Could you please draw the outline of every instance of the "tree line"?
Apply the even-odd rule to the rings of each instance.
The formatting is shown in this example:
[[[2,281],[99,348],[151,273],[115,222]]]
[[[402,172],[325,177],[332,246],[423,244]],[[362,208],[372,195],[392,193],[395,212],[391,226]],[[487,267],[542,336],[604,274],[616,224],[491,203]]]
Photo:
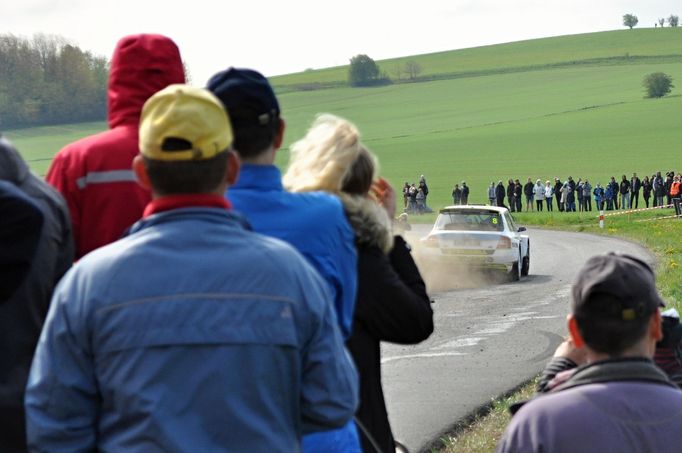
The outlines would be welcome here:
[[[655,23],[655,27],[664,27],[666,21],[670,27],[677,27],[679,23],[679,16],[672,14],[667,18],[659,18],[657,22]],[[624,14],[623,17],[623,25],[631,29],[638,24],[638,19],[636,15],[632,14]]]
[[[109,64],[107,59],[83,50],[60,37],[40,34],[29,39],[8,34],[0,34],[0,128],[25,127],[87,121],[98,121],[106,118],[107,100],[107,87]]]

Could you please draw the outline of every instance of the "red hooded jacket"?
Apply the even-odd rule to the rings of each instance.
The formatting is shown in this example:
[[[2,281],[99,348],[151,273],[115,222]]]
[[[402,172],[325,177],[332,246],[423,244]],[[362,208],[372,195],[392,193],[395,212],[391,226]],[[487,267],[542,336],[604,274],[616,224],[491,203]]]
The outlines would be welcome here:
[[[112,58],[108,90],[108,114],[110,130],[79,140],[64,147],[54,158],[46,176],[47,181],[65,197],[71,214],[77,259],[97,248],[119,239],[124,231],[141,217],[146,204],[151,200],[151,194],[139,186],[132,170],[132,160],[138,153],[138,127],[140,114],[144,103],[153,94],[171,84],[185,82],[184,70],[178,47],[166,36],[143,34],[124,37],[118,42]]]

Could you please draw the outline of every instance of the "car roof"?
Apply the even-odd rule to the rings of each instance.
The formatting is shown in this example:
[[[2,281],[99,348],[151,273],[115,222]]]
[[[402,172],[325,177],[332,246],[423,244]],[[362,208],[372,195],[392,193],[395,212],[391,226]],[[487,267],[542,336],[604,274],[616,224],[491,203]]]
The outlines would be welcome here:
[[[497,212],[502,214],[508,211],[507,208],[488,205],[450,205],[452,206],[447,206],[440,209],[438,213],[456,212],[475,211],[479,211],[484,210]]]

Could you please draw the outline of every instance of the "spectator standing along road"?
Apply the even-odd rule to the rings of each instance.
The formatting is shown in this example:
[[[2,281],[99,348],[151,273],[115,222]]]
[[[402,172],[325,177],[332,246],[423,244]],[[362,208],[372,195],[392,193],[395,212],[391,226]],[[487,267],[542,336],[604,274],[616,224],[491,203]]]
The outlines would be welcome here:
[[[621,209],[625,210],[630,208],[630,183],[627,178],[626,175],[622,175],[622,179],[619,187],[619,191],[621,198]]]
[[[514,193],[515,209],[516,212],[522,212],[522,206],[523,188],[518,178],[515,181]]]
[[[653,271],[643,262],[633,256],[609,254],[590,258],[578,275],[572,289],[572,312],[568,319],[570,342],[566,345],[567,355],[581,356],[582,366],[560,374],[549,385],[551,391],[525,404],[512,419],[498,447],[498,452],[581,452],[585,453],[618,452],[675,452],[682,444],[682,392],[652,361],[657,342],[663,338],[660,308],[664,304],[656,291]]]
[[[588,180],[585,180],[583,184],[583,196],[584,210],[587,211],[592,211],[592,205],[591,201],[592,193],[592,187]]]
[[[534,185],[529,177],[526,184],[524,186],[524,192],[526,204],[526,211],[533,211],[533,205]]]
[[[504,203],[505,193],[505,188],[502,180],[499,180],[497,185],[495,189],[496,201],[496,206],[505,207],[506,207]]]
[[[631,197],[630,204],[634,209],[638,209],[639,192],[642,186],[642,182],[638,177],[636,173],[633,173],[632,178],[630,181],[631,189]]]
[[[608,185],[611,190],[613,208],[618,209],[619,186],[619,185],[616,181],[614,176],[612,176]]]
[[[433,330],[432,312],[423,281],[406,244],[401,237],[392,235],[390,226],[395,214],[395,195],[392,188],[382,179],[373,184],[376,177],[375,157],[365,148],[354,125],[343,119],[332,115],[322,115],[317,118],[304,138],[291,145],[291,161],[283,180],[286,187],[294,191],[326,190],[340,195],[355,231],[358,250],[358,295],[352,336],[347,343],[360,373],[361,403],[356,417],[372,436],[382,452],[395,452],[394,441],[386,410],[381,381],[381,341],[405,344],[416,344],[427,338]],[[374,451],[373,445],[363,433],[362,440],[364,452]],[[329,167],[340,170],[334,173],[327,171]],[[374,198],[369,196],[370,190],[374,193]]]
[[[150,193],[138,185],[132,170],[132,160],[138,153],[138,128],[140,112],[144,103],[151,95],[170,84],[185,82],[184,69],[178,48],[168,37],[142,34],[124,37],[118,42],[112,58],[108,85],[108,114],[110,130],[79,140],[64,147],[55,157],[45,179],[64,196],[70,211],[76,250],[77,259],[97,248],[119,239],[125,230],[141,217],[145,206],[150,200]]]
[[[28,445],[34,451],[215,451],[284,452],[299,451],[301,434],[343,426],[352,416],[357,403],[357,375],[344,348],[327,284],[296,250],[284,242],[251,232],[241,217],[232,213],[223,193],[238,177],[239,159],[230,149],[233,135],[223,105],[209,91],[184,85],[171,85],[148,99],[142,111],[140,129],[140,155],[132,163],[139,181],[151,190],[153,199],[129,235],[84,257],[65,275],[55,293],[32,367],[26,397]]]
[[[284,140],[285,121],[281,118],[279,103],[270,84],[262,74],[248,69],[230,68],[213,75],[206,87],[219,98],[228,112],[235,137],[233,146],[243,162],[237,183],[229,189],[227,196],[236,211],[245,214],[256,232],[281,239],[295,247],[316,269],[329,285],[339,325],[345,340],[350,336],[357,288],[357,257],[354,233],[345,216],[342,204],[338,198],[322,192],[292,193],[284,191],[279,170],[274,164],[276,153]],[[303,451],[358,451],[360,447],[355,424],[351,421],[344,428],[307,435],[303,440]]]
[[[601,186],[600,183],[597,183],[595,188],[593,192],[594,196],[595,204],[598,211],[600,211],[604,209],[604,190]]]
[[[514,180],[510,178],[508,181],[508,186],[507,184],[506,193],[510,212],[515,212],[515,202],[514,198],[515,186]]]
[[[540,179],[537,179],[533,190],[534,194],[534,197],[536,205],[536,212],[542,212],[543,203],[544,199],[545,189]]]
[[[461,197],[461,204],[463,205],[467,205],[468,203],[468,199],[470,191],[470,189],[467,185],[465,181],[462,181],[461,192],[462,190]]]
[[[547,211],[549,212],[553,211],[552,200],[553,202],[554,194],[554,190],[549,180],[547,180],[545,184],[546,184],[544,189],[545,191],[545,199],[547,207]]]
[[[564,206],[562,200],[562,190],[563,185],[562,181],[557,177],[555,177],[554,180],[554,193],[556,198],[557,206],[559,211],[562,212],[564,211]]]
[[[0,281],[4,286],[19,271],[22,275],[17,279],[12,292],[4,302],[0,302],[0,375],[0,451],[26,451],[26,442],[24,404],[24,393],[33,356],[48,309],[53,290],[73,262],[74,248],[68,209],[64,200],[51,186],[30,171],[26,163],[9,141],[0,136],[0,181],[11,186],[31,201],[39,211],[42,221],[37,230],[37,234],[30,243],[0,244],[0,255],[4,259],[10,258],[15,247],[22,256],[33,258],[23,264],[0,269]],[[35,227],[35,221],[28,218],[25,224],[20,226],[28,235]],[[0,218],[0,228],[11,226],[10,217],[3,214]]]
[[[491,182],[488,188],[487,194],[489,202],[491,206],[496,206],[497,202],[496,201],[496,186],[493,180]]]
[[[647,209],[649,206],[649,199],[651,195],[652,191],[652,184],[648,176],[645,176],[642,182],[642,192],[646,207]]]

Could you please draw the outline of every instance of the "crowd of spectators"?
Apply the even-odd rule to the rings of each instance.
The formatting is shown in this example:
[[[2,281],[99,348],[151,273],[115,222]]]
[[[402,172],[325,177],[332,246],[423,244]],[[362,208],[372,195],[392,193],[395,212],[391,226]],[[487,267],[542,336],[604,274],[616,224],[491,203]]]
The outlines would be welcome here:
[[[393,452],[397,444],[391,431],[381,383],[381,341],[415,344],[433,332],[433,313],[423,280],[404,240],[394,232],[396,193],[377,173],[378,163],[353,124],[334,115],[320,115],[303,138],[294,144],[285,177],[273,163],[286,131],[277,99],[267,79],[255,70],[229,68],[214,75],[205,89],[185,85],[182,61],[176,44],[165,36],[144,34],[124,37],[114,50],[109,81],[109,131],[71,143],[56,154],[44,182],[32,173],[8,141],[0,140],[0,347],[4,354],[0,372],[0,451],[216,451]],[[413,206],[423,213],[428,189],[422,175]]]
[[[420,175],[418,186],[413,183],[405,182],[402,191],[404,203],[403,212],[409,214],[421,214],[433,212],[433,210],[427,205],[427,199],[429,192],[428,186],[424,175]]]
[[[563,212],[590,211],[595,210],[602,211],[639,209],[640,193],[644,202],[643,208],[656,207],[670,207],[682,194],[680,187],[682,175],[669,170],[663,178],[660,171],[640,179],[635,172],[630,179],[624,174],[618,182],[613,175],[607,184],[602,185],[599,181],[593,186],[588,179],[579,178],[576,182],[571,175],[564,181],[555,176],[554,181],[537,179],[534,183],[530,177],[522,184],[519,179],[508,179],[506,186],[501,179],[497,184],[491,181],[487,194],[487,199],[491,205],[506,207],[512,212],[553,211],[555,206],[558,211]],[[455,198],[455,192],[453,189],[453,202],[460,205]]]

